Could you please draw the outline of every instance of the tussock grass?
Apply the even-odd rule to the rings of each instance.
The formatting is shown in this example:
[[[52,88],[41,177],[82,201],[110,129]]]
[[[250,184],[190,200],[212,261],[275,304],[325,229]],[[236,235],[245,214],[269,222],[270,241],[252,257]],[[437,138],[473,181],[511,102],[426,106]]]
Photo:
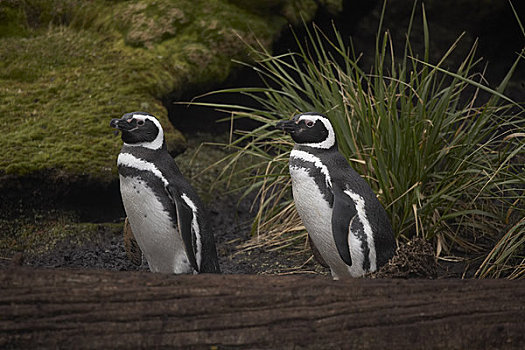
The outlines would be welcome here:
[[[314,26],[308,29],[305,45],[297,37],[298,51],[275,56],[261,48],[253,50],[259,64],[253,66],[265,83],[264,88],[245,88],[224,90],[217,93],[243,93],[260,103],[258,108],[235,105],[210,105],[230,112],[232,118],[249,118],[261,122],[261,126],[249,132],[239,132],[229,145],[235,152],[218,163],[223,167],[222,181],[228,181],[228,173],[245,173],[249,179],[243,187],[244,192],[258,191],[253,231],[259,238],[256,242],[272,247],[304,242],[304,230],[294,209],[289,188],[288,157],[293,144],[290,138],[272,127],[278,120],[287,119],[298,112],[317,111],[326,114],[334,125],[340,150],[375,191],[388,212],[397,238],[403,240],[417,235],[434,242],[438,256],[446,257],[451,255],[477,257],[478,277],[501,277],[517,278],[525,276],[525,225],[523,219],[525,212],[525,136],[524,107],[505,96],[504,91],[517,66],[525,58],[523,49],[497,87],[488,86],[482,74],[481,60],[476,57],[476,43],[456,68],[445,67],[445,63],[460,41],[460,36],[438,62],[429,62],[429,34],[424,9],[422,13],[424,50],[420,56],[413,52],[410,42],[412,23],[418,6],[414,5],[413,14],[407,32],[407,40],[401,53],[395,50],[389,32],[380,26],[377,33],[375,63],[369,72],[363,70],[352,46],[334,28],[334,40]],[[238,167],[239,159],[250,156],[249,166]]]

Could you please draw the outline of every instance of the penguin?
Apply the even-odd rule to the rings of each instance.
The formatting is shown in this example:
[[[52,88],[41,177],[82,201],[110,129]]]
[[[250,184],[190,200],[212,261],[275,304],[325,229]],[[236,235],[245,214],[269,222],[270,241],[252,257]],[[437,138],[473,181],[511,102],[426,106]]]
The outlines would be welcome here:
[[[111,119],[110,126],[120,131],[123,145],[117,159],[121,197],[131,230],[152,272],[180,274],[211,273],[220,273],[214,238],[206,223],[206,213],[200,199],[190,184],[183,176],[167,149],[163,129],[159,121],[153,115],[142,112],[125,113],[120,119]]]
[[[396,243],[387,213],[368,184],[350,165],[346,159],[338,150],[335,133],[332,124],[326,116],[318,113],[309,112],[294,116],[291,120],[277,122],[275,127],[291,135],[295,144],[290,154],[289,169],[292,182],[292,194],[297,211],[308,233],[314,248],[330,268],[333,280],[362,276],[377,269],[389,261],[396,249]]]

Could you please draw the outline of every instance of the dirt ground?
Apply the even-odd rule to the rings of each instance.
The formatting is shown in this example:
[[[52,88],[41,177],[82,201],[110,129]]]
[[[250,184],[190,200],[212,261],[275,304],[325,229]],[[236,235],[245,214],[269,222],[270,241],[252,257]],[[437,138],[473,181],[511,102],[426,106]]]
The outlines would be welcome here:
[[[222,274],[274,274],[307,273],[328,274],[329,271],[313,261],[308,250],[300,251],[294,250],[268,251],[262,248],[244,249],[241,245],[252,238],[249,231],[252,217],[249,200],[245,200],[240,203],[232,195],[227,201],[215,202],[208,208],[210,215],[210,224],[214,231]],[[125,271],[140,270],[148,270],[147,263],[143,262],[142,266],[136,266],[127,258],[124,247],[122,234],[117,231],[109,230],[105,225],[100,225],[96,233],[91,239],[80,242],[74,237],[66,237],[58,242],[53,248],[42,254],[20,253],[14,255],[14,262],[11,258],[0,260],[0,265],[5,267],[13,263],[38,267],[58,268],[62,267],[117,270]]]
[[[276,274],[280,275],[299,274],[308,274],[329,275],[329,270],[315,261],[307,245],[302,249],[285,248],[278,250],[270,250],[258,247],[245,249],[245,243],[257,239],[249,234],[252,217],[249,198],[239,203],[233,196],[226,202],[216,202],[209,208],[211,225],[214,229],[221,271],[225,274]],[[135,265],[127,258],[124,247],[122,234],[118,231],[108,230],[104,225],[100,225],[96,234],[89,239],[81,242],[70,236],[59,241],[53,248],[42,254],[30,254],[16,253],[11,258],[0,260],[0,266],[7,267],[13,264],[52,268],[80,268],[125,271],[148,270],[146,262],[139,266]],[[454,277],[446,268],[436,262],[432,246],[423,240],[417,238],[399,246],[398,251],[390,263],[368,277],[377,278],[434,278]]]

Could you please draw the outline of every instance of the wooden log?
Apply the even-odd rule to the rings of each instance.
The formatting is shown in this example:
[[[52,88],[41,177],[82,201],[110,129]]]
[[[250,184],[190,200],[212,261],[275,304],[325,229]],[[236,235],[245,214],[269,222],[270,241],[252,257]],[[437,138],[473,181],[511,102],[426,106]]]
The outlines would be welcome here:
[[[224,349],[238,348],[304,349],[380,349],[429,349],[525,349],[525,281],[489,280],[419,280],[357,279],[349,281],[336,281],[320,276],[218,275],[179,276],[155,274],[147,272],[119,272],[96,270],[38,269],[18,267],[0,270],[0,349],[21,348],[27,349],[54,348],[79,349],[169,348]]]

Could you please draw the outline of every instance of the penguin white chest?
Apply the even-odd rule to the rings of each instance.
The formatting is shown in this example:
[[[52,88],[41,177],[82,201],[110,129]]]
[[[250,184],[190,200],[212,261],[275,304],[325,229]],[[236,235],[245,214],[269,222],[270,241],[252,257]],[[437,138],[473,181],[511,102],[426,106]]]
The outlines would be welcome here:
[[[330,267],[333,277],[338,279],[338,276],[348,274],[348,268],[339,257],[332,233],[332,225],[331,221],[332,215],[332,209],[324,197],[316,183],[307,170],[303,168],[290,166],[290,171],[292,182],[292,189],[295,206],[307,231],[311,238],[315,246],[325,261]]]
[[[306,228],[314,234],[318,233],[322,236],[331,234],[330,225],[326,225],[331,221],[332,208],[323,196],[317,185],[306,169],[298,167],[290,167],[290,171],[292,180],[292,187],[294,202],[297,210]]]
[[[146,182],[138,177],[127,177],[120,175],[120,189],[124,207],[134,235],[145,257],[152,272],[171,273],[192,273],[192,269],[187,257],[183,244],[181,236],[172,221],[177,218],[172,218],[170,214],[161,202],[155,193],[146,183]]]

